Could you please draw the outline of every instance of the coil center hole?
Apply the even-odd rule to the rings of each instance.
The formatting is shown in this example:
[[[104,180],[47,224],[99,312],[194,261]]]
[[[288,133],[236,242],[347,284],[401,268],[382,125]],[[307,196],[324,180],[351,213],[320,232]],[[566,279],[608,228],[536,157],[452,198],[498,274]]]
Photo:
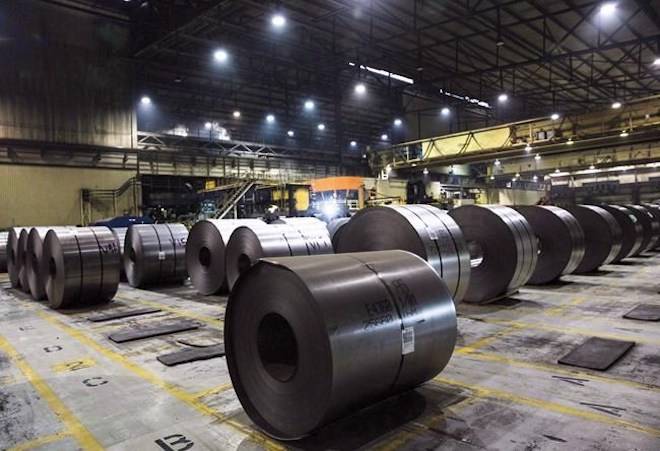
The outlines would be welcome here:
[[[468,241],[467,244],[470,257],[470,264],[471,268],[475,268],[479,266],[483,263],[484,257],[484,252],[482,247],[479,242],[475,241]]]
[[[211,264],[211,253],[208,247],[202,247],[199,251],[198,259],[200,264],[205,267],[209,267]]]
[[[49,260],[49,264],[48,268],[49,270],[49,274],[51,277],[55,277],[57,272],[57,266],[54,258],[51,257]]]
[[[269,375],[281,382],[286,382],[293,378],[298,366],[298,356],[297,343],[294,332],[287,320],[282,316],[276,313],[269,313],[263,317],[258,327],[257,340],[258,350],[262,365]]]
[[[249,269],[252,265],[251,260],[249,256],[245,254],[241,254],[238,259],[238,266],[239,274],[242,274],[241,275]]]

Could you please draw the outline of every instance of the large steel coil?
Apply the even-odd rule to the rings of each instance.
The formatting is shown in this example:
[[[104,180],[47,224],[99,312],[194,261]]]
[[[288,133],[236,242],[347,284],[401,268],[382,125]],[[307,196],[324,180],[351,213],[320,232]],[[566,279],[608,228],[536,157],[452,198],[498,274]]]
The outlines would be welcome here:
[[[640,249],[644,238],[644,231],[642,226],[635,215],[626,207],[619,205],[598,205],[602,208],[609,212],[616,220],[622,230],[622,244],[619,252],[611,263],[617,263],[626,258],[637,253]]]
[[[330,238],[334,249],[336,249],[337,243],[339,240],[342,233],[343,233],[344,227],[348,222],[350,218],[345,217],[341,218],[336,218],[332,220],[328,223],[327,228],[330,234]]]
[[[126,281],[126,277],[125,272],[123,261],[124,261],[124,253],[126,236],[128,229],[127,227],[118,227],[116,228],[111,228],[112,232],[117,240],[119,248],[121,262],[122,262],[120,270],[120,276],[122,281]]]
[[[470,281],[470,260],[468,250],[462,233],[455,221],[445,212],[429,205],[404,205],[402,206],[374,207],[361,210],[344,226],[341,234],[336,239],[336,253],[343,253],[400,249],[411,252],[428,261],[443,279],[456,303],[463,300]]]
[[[411,253],[399,251],[262,259],[240,278],[227,303],[224,334],[228,366],[233,386],[244,409],[251,419],[269,435],[283,439],[294,439],[310,434],[325,424],[367,405],[416,386],[436,376],[447,364],[454,350],[457,328],[455,308],[445,283],[428,263]]]
[[[30,290],[28,278],[27,257],[27,251],[28,237],[30,228],[22,228],[19,235],[17,253],[18,251],[18,256],[17,260],[20,262],[20,266],[18,274],[20,286],[21,290],[27,293],[30,293]]]
[[[530,225],[521,214],[508,207],[493,205],[478,206],[468,205],[451,210],[449,214],[458,224],[462,231],[468,246],[472,267],[470,281],[465,297],[466,302],[485,303],[514,292],[529,280],[535,269],[538,256],[537,240]]]
[[[21,227],[14,227],[9,229],[7,245],[7,268],[11,285],[12,287],[16,288],[20,287],[20,278],[19,276],[22,263],[20,259],[21,255],[19,252],[19,239],[21,231],[25,228]]]
[[[260,226],[255,227],[241,226],[232,233],[226,251],[226,269],[228,286],[230,291],[241,274],[245,272],[261,258],[275,257],[315,255],[334,253],[327,228],[320,229],[313,225],[311,230],[287,224],[273,224],[266,227]]]
[[[637,252],[633,253],[632,256],[636,256],[641,254],[656,247],[660,239],[660,225],[646,207],[639,205],[624,205],[637,218],[643,229],[643,233],[644,237],[641,245]]]
[[[24,264],[27,274],[27,280],[30,293],[35,300],[41,300],[46,298],[45,283],[46,274],[43,273],[43,266],[42,262],[43,252],[43,242],[49,230],[58,230],[67,229],[64,227],[34,227],[29,230],[27,245],[27,251],[24,257]]]
[[[56,309],[69,307],[86,306],[110,301],[116,293],[119,284],[120,264],[118,242],[108,227],[92,227],[49,230],[43,242],[42,267],[41,272],[45,275],[45,290],[50,306]]]
[[[237,228],[241,226],[262,227],[269,227],[266,223],[258,219],[228,219],[216,220],[210,219],[197,222],[191,229],[186,246],[185,255],[187,267],[193,285],[198,292],[203,295],[211,295],[228,291],[228,287],[226,275],[226,247],[232,233]]]
[[[0,232],[0,273],[4,273],[7,272],[7,258],[8,236],[8,232]]]
[[[181,283],[187,276],[185,256],[185,249],[188,236],[188,229],[182,224],[147,224],[143,225],[131,225],[126,235],[123,260],[125,273],[129,284],[134,287],[142,287],[175,283]]]
[[[585,238],[581,227],[576,218],[566,210],[552,206],[519,206],[514,209],[522,214],[531,226],[538,243],[538,257],[535,269],[528,281],[529,284],[545,284],[556,280],[562,275],[572,273],[578,266],[584,256],[585,250]]]
[[[585,234],[585,254],[580,265],[576,268],[575,273],[587,273],[597,270],[600,266],[613,262],[619,253],[622,245],[623,233],[621,228],[613,215],[600,207],[591,205],[575,205],[566,208],[578,220]]]
[[[647,210],[653,217],[655,221],[654,222],[659,225],[655,228],[656,234],[657,238],[654,245],[651,249],[657,249],[660,245],[660,207],[658,204],[644,203],[640,205],[643,205]]]

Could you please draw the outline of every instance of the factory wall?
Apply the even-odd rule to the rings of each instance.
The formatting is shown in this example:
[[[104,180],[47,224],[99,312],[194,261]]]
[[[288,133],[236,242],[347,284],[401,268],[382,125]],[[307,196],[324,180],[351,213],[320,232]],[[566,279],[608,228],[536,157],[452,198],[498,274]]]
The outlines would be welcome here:
[[[133,143],[135,126],[132,95],[132,74],[129,64],[122,61],[121,57],[127,54],[129,27],[121,22],[98,19],[89,14],[33,0],[9,0],[0,2],[0,17],[12,17],[11,21],[3,22],[0,44],[0,65],[8,69],[0,71],[0,139],[7,139],[130,147]]]
[[[99,169],[89,169],[11,165],[0,165],[0,225],[0,229],[20,225],[72,225],[81,223],[81,189],[116,189],[129,179],[135,175],[135,171]],[[112,200],[93,202],[91,210],[93,220],[111,216],[113,212]],[[131,198],[124,196],[116,203],[119,214],[130,207]]]

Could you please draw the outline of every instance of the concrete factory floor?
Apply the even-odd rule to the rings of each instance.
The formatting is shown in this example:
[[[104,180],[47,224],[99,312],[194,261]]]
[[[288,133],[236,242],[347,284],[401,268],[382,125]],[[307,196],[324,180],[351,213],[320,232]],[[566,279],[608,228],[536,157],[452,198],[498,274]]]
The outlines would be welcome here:
[[[639,303],[660,303],[660,254],[654,254],[605,267],[597,275],[565,277],[563,283],[549,287],[526,287],[511,298],[486,306],[460,305],[459,345],[448,367],[433,382],[339,422],[302,442],[278,443],[257,432],[239,404],[231,386],[224,357],[166,368],[155,357],[187,346],[181,343],[215,344],[222,339],[224,297],[198,297],[190,286],[151,291],[137,290],[122,285],[116,300],[105,311],[157,306],[163,312],[105,323],[88,322],[89,312],[55,312],[10,287],[4,274],[0,287],[0,448],[69,450],[77,447],[146,450],[298,448],[303,449],[353,449],[357,448],[530,450],[535,449],[660,450],[660,323],[626,320],[621,316]],[[557,364],[557,360],[589,336],[634,340],[638,344],[607,372],[595,372]],[[204,326],[198,330],[121,344],[112,343],[106,335],[123,328],[144,326],[157,321],[189,318]]]

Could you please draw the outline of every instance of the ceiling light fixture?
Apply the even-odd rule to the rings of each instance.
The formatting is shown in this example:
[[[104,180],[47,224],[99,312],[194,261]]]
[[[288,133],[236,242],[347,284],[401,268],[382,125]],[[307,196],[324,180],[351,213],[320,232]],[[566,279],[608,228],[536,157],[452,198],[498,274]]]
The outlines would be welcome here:
[[[617,4],[613,2],[610,2],[603,4],[600,9],[600,14],[606,17],[612,16],[616,11],[617,5]]]
[[[269,123],[273,123],[275,120],[275,116],[272,114],[268,114],[266,117],[266,121]]]
[[[394,121],[394,125],[398,127],[402,125],[402,120],[398,118],[397,117]]]
[[[146,96],[142,96],[144,97],[141,97],[140,102],[141,104],[146,106],[151,104],[151,100],[150,97]]]
[[[505,93],[503,93],[498,96],[498,102],[502,103],[506,103],[508,100],[508,95]]]
[[[306,100],[304,104],[304,106],[305,110],[310,111],[314,109],[315,105],[315,103],[311,100]]]
[[[317,125],[317,129],[320,131],[321,131],[325,130],[326,126],[324,125],[326,124],[320,123]]]
[[[541,159],[541,155],[537,153],[534,158],[535,158],[536,161],[540,161]]]
[[[554,121],[558,120],[560,117],[561,116],[557,113],[552,113],[554,114],[551,114],[550,118]]]
[[[388,136],[388,135],[384,133],[385,134],[382,134],[380,138],[381,138],[382,141],[387,141],[389,137]]]
[[[271,19],[271,23],[274,27],[279,28],[283,28],[286,24],[286,18],[281,14],[274,14]]]
[[[441,110],[441,115],[446,116],[448,116],[450,113],[450,109],[447,107],[443,107]]]
[[[351,140],[353,141],[350,141],[350,147],[355,147],[357,146],[357,142],[355,140]]]
[[[624,138],[629,136],[629,133],[625,130],[623,130],[620,134],[619,136],[623,138]]]
[[[289,137],[293,137],[295,136],[295,132],[293,130],[289,130],[288,129],[287,134]]]
[[[614,109],[620,109],[622,107],[622,103],[620,102],[616,101],[612,103],[611,108]]]
[[[236,110],[232,112],[233,116],[233,117],[237,119],[241,117],[241,112],[237,110]]]
[[[364,95],[366,92],[366,87],[364,83],[358,83],[357,85],[356,83],[354,90],[356,94],[360,95]]]
[[[223,63],[227,61],[228,57],[228,53],[223,49],[219,49],[214,52],[213,56],[216,61],[220,63]]]

